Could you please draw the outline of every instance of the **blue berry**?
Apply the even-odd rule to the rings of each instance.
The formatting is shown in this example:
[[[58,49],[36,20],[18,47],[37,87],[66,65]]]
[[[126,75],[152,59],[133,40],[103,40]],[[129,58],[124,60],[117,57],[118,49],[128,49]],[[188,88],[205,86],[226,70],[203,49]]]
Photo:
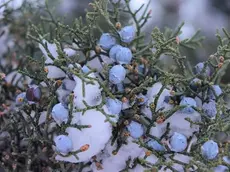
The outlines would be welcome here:
[[[223,159],[225,163],[230,164],[230,157],[226,156],[225,156],[221,159]]]
[[[184,105],[188,106],[184,108],[181,110],[183,113],[193,113],[195,110],[191,107],[197,107],[196,101],[192,98],[190,97],[183,97],[182,101],[181,99],[180,105]]]
[[[138,65],[138,72],[142,74],[144,74],[144,70],[145,66],[142,64],[143,65]]]
[[[148,99],[147,97],[142,94],[140,94],[137,96],[138,102],[139,105],[143,105],[143,104],[147,103]]]
[[[28,101],[37,102],[40,100],[41,96],[41,91],[40,87],[36,86],[31,86],[31,87],[27,89],[26,93],[26,97]]]
[[[141,137],[144,133],[144,129],[142,125],[136,122],[132,121],[127,127],[127,128],[130,133],[131,137],[134,137],[132,138],[137,139]]]
[[[66,109],[64,105],[61,103],[59,103],[55,105],[52,110],[51,114],[53,118],[57,123],[59,125],[64,122],[65,123],[67,123],[69,115],[68,109]]]
[[[218,165],[217,167],[213,168],[213,171],[216,172],[228,172],[229,170],[230,169],[226,166],[222,165]]]
[[[116,55],[120,50],[122,47],[121,45],[115,45],[110,49],[109,53],[109,57],[113,59],[115,62],[116,60]]]
[[[185,150],[187,146],[187,138],[183,135],[179,133],[175,132],[171,138],[170,139],[171,150],[175,152],[181,152]]]
[[[153,149],[153,150],[160,151],[164,151],[165,150],[164,146],[163,146],[157,142],[158,141],[151,139],[153,140],[148,141],[147,144],[147,145]]]
[[[63,90],[70,92],[72,92],[74,89],[76,85],[76,82],[73,80],[69,79],[65,79],[62,81],[62,85],[61,85]]]
[[[113,114],[119,114],[121,112],[122,106],[122,102],[117,99],[115,99],[107,98],[106,101],[106,105],[109,111]]]
[[[219,96],[222,94],[222,90],[219,85],[213,85],[212,87],[215,92],[216,95]]]
[[[101,38],[100,36],[99,45],[100,45],[102,49],[106,50],[110,50],[116,43],[116,39],[111,35],[109,33],[105,33],[103,34],[102,34]]]
[[[194,73],[197,74],[201,74],[205,76],[210,76],[211,74],[211,69],[207,66],[205,71],[202,73],[200,72],[202,72],[204,67],[204,63],[202,62],[198,63],[194,68]]]
[[[168,102],[172,99],[171,98],[170,96],[165,96],[164,101],[166,103],[170,103]]]
[[[202,156],[207,159],[210,160],[214,159],[217,155],[219,153],[218,144],[212,140],[210,140],[206,142],[202,145],[201,150]]]
[[[87,73],[91,71],[90,70],[85,64],[81,69],[83,73]]]
[[[211,118],[216,116],[217,112],[216,105],[215,101],[211,100],[207,103],[204,103],[202,107],[205,114]]]
[[[122,28],[120,32],[119,31],[120,38],[121,36],[121,41],[127,43],[129,43],[133,41],[135,37],[136,31],[135,27],[133,26],[127,26],[123,28]]]
[[[118,91],[122,93],[124,92],[124,87],[123,83],[118,83],[120,84],[116,84]]]
[[[73,144],[71,140],[68,136],[64,135],[61,135],[57,136],[54,140],[56,147],[57,152],[64,154],[67,154],[73,150]]]
[[[122,82],[125,78],[126,74],[126,71],[124,67],[120,65],[116,65],[112,67],[109,72],[109,81],[114,84],[118,84]]]
[[[213,87],[209,89],[208,92],[208,97],[211,99],[215,100],[216,99],[215,94],[217,97],[220,96],[222,94],[222,90],[219,85],[214,85],[210,86]]]
[[[116,61],[121,64],[130,64],[130,63],[132,59],[132,53],[130,49],[125,47],[120,48],[119,50],[116,54]]]
[[[190,83],[190,87],[193,91],[197,91],[197,90],[201,85],[201,80],[197,78],[194,78]]]
[[[16,101],[15,100],[16,104],[17,105],[21,105],[27,101],[26,96],[26,92],[24,92],[20,93],[18,96],[17,94]]]

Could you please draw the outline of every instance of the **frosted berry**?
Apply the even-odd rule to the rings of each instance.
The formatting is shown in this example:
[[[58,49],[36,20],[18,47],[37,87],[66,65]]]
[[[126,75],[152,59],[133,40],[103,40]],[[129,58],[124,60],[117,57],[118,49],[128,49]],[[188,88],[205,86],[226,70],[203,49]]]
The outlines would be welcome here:
[[[125,91],[123,83],[118,83],[120,84],[116,84],[117,88],[118,91],[122,93]]]
[[[56,151],[63,154],[67,154],[73,150],[73,144],[71,140],[68,136],[64,135],[61,135],[57,136],[54,140],[56,147]]]
[[[130,63],[132,59],[132,53],[130,49],[125,47],[121,47],[117,53],[116,54],[116,61],[121,64],[130,64]]]
[[[179,133],[175,132],[171,138],[170,139],[171,150],[175,152],[181,152],[185,150],[187,146],[187,138],[183,135]]]
[[[124,67],[120,65],[116,65],[112,67],[109,72],[109,81],[114,84],[118,84],[122,82],[125,78],[126,74],[126,71]]]
[[[26,97],[26,93],[24,92],[23,92],[18,95],[17,96],[15,101],[16,103],[16,105],[21,105],[27,101]]]
[[[137,96],[137,101],[139,105],[143,105],[143,104],[147,103],[148,99],[147,97],[142,94],[141,94]]]
[[[40,100],[41,96],[41,91],[40,87],[36,86],[31,86],[31,87],[27,89],[26,93],[26,97],[28,101],[37,102]]]
[[[217,97],[220,96],[222,94],[222,90],[219,85],[212,85],[211,87],[213,88],[209,88],[208,93],[208,97],[211,99],[215,100],[216,99],[215,94]]]
[[[207,66],[205,71],[202,73],[204,67],[204,63],[202,62],[198,63],[194,68],[194,73],[197,74],[201,74],[205,76],[210,76],[211,74],[211,68],[210,70],[209,66]]]
[[[225,156],[221,159],[223,159],[225,163],[230,164],[230,157],[226,156]]]
[[[122,42],[129,43],[133,41],[135,37],[136,33],[136,30],[134,26],[127,26],[123,28],[122,28],[120,32],[119,32],[121,39]]]
[[[201,85],[201,80],[197,78],[194,78],[190,83],[190,87],[193,91],[197,91],[197,90]]]
[[[127,127],[128,131],[130,132],[130,136],[134,138],[135,139],[137,139],[141,137],[144,133],[144,129],[142,125],[136,122],[132,121]]]
[[[219,152],[218,144],[212,140],[210,140],[206,142],[202,145],[201,150],[201,152],[203,157],[209,160],[211,160],[215,158]]]
[[[160,151],[164,151],[165,150],[164,146],[163,146],[155,140],[151,139],[153,140],[148,141],[147,144],[147,145],[153,149],[153,150]]]
[[[121,112],[122,106],[122,102],[117,99],[115,99],[107,98],[106,101],[106,105],[109,111],[113,114],[119,114]]]
[[[169,103],[171,99],[171,97],[169,96],[165,96],[164,101],[165,103]]]
[[[109,33],[105,33],[103,34],[102,34],[101,38],[100,36],[99,45],[100,45],[102,49],[106,50],[110,50],[116,43],[116,39],[110,34]]]
[[[143,65],[138,65],[138,72],[144,74],[144,68],[146,67],[142,64]]]
[[[69,115],[68,109],[66,109],[64,105],[61,103],[59,103],[55,105],[52,110],[51,114],[53,118],[56,122],[58,125],[59,125],[64,122],[65,123],[67,123]]]
[[[183,97],[180,103],[180,105],[186,105],[186,107],[181,110],[183,113],[193,113],[195,110],[191,107],[197,107],[196,101],[192,98],[190,97]]]
[[[122,47],[121,45],[115,45],[110,49],[109,53],[109,57],[113,59],[115,62],[116,60],[116,55],[120,50]]]
[[[217,112],[216,105],[215,101],[211,100],[207,103],[204,103],[202,107],[205,114],[211,118],[216,116]]]
[[[216,172],[228,172],[229,170],[230,169],[226,166],[222,165],[218,165],[217,167],[213,168],[213,171]]]
[[[91,71],[90,70],[85,64],[81,69],[83,73],[87,73]]]

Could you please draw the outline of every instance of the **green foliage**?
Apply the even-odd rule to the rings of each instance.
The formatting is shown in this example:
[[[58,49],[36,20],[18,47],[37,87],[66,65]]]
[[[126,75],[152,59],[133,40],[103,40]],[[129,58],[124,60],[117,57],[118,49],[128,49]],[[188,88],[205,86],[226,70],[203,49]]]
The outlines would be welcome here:
[[[70,171],[73,167],[68,163],[60,163],[53,160],[52,142],[48,132],[48,127],[51,122],[50,115],[52,107],[57,103],[57,98],[56,92],[58,87],[56,82],[64,78],[51,79],[47,78],[45,59],[38,50],[38,44],[42,45],[48,53],[49,58],[55,62],[52,65],[61,69],[67,74],[72,74],[77,76],[87,83],[98,82],[103,91],[102,102],[100,105],[91,107],[85,102],[86,108],[80,111],[82,112],[91,109],[96,109],[102,112],[113,126],[113,134],[112,143],[117,143],[116,153],[127,141],[127,137],[124,136],[125,128],[124,122],[134,120],[139,122],[147,128],[146,136],[154,139],[161,143],[161,139],[169,133],[170,127],[168,123],[165,133],[160,139],[155,137],[150,134],[150,128],[156,126],[160,117],[163,117],[164,121],[171,117],[176,111],[185,108],[175,101],[173,102],[174,108],[165,112],[164,109],[155,110],[160,96],[164,89],[171,86],[173,92],[171,97],[181,96],[181,95],[200,98],[203,103],[206,102],[207,92],[213,84],[220,84],[223,77],[229,64],[230,52],[230,33],[223,28],[224,37],[217,31],[216,36],[219,42],[216,52],[211,55],[205,63],[204,72],[207,66],[211,66],[214,71],[210,77],[203,77],[202,74],[194,74],[191,70],[191,65],[188,60],[181,52],[182,48],[196,49],[201,46],[204,38],[199,35],[199,30],[190,39],[180,40],[179,39],[184,22],[175,30],[167,28],[163,31],[156,27],[152,30],[151,35],[144,35],[143,28],[151,16],[151,11],[147,11],[150,3],[141,6],[136,11],[132,11],[129,4],[129,0],[125,0],[124,4],[120,5],[116,4],[108,4],[108,0],[96,0],[88,5],[90,6],[85,18],[78,18],[73,21],[71,25],[65,25],[62,19],[57,19],[54,15],[47,2],[43,8],[37,9],[33,17],[27,17],[28,21],[22,22],[26,34],[22,34],[22,38],[25,43],[25,48],[21,48],[17,56],[25,63],[18,65],[18,72],[33,79],[36,84],[46,83],[47,87],[42,89],[44,93],[40,104],[32,105],[27,105],[20,107],[18,111],[10,111],[7,116],[2,117],[1,131],[8,131],[14,134],[10,137],[17,137],[18,132],[21,132],[20,139],[24,139],[29,141],[28,151],[22,153],[11,141],[12,146],[9,153],[13,162],[4,160],[4,166],[12,171],[12,165],[16,163],[19,170],[33,171],[33,168],[41,169],[39,163],[41,161],[41,154],[49,158],[45,160],[47,164],[53,170],[63,170]],[[192,125],[197,125],[201,128],[199,133],[193,133],[199,139],[192,147],[190,152],[183,152],[183,154],[193,157],[188,164],[174,159],[174,154],[166,144],[167,151],[163,153],[155,151],[150,148],[140,139],[136,141],[137,144],[152,152],[159,160],[156,164],[151,164],[146,160],[147,156],[143,158],[136,158],[131,166],[131,159],[126,162],[126,168],[122,171],[127,171],[139,164],[153,171],[154,171],[164,166],[172,171],[176,171],[172,166],[173,162],[183,165],[185,170],[197,166],[199,171],[208,171],[212,168],[218,165],[223,164],[230,167],[230,165],[225,163],[222,158],[224,156],[229,156],[229,143],[225,141],[223,143],[218,141],[221,150],[217,159],[212,161],[205,160],[200,154],[200,146],[207,140],[214,137],[218,132],[223,133],[229,133],[229,109],[225,100],[230,92],[230,85],[223,85],[223,94],[216,99],[217,107],[217,115],[215,119],[209,119],[200,107],[194,109],[201,114],[202,122],[194,122],[189,118],[185,119]],[[108,72],[111,66],[104,63],[101,56],[108,56],[108,52],[100,50],[98,53],[98,42],[100,35],[105,32],[112,33],[119,41],[120,44],[133,49],[133,59],[132,64],[124,66],[128,72],[127,78],[131,81],[124,86],[130,90],[121,93],[109,89]],[[144,92],[155,83],[161,82],[163,86],[156,96],[154,101],[150,106],[152,114],[151,119],[141,112],[141,107],[134,101],[137,95]],[[112,116],[103,111],[102,107],[105,102],[105,97],[117,98],[121,99],[125,98],[131,102],[131,108],[123,110],[117,124],[110,120]],[[119,22],[122,26],[126,26],[121,16],[125,14],[131,17],[130,23],[134,24],[137,30],[135,40],[130,44],[122,43],[120,39],[119,30],[115,25]],[[82,66],[96,57],[100,60],[103,70],[100,74],[105,79],[89,77],[81,72],[79,67],[75,64],[76,62]],[[193,78],[198,78],[202,79],[202,86],[198,92],[191,89],[189,85]],[[56,59],[49,50],[47,43],[44,43],[44,39],[56,45],[57,47],[58,58]],[[46,109],[47,115],[46,121],[42,126],[38,126],[39,113]],[[11,88],[2,83],[1,88],[1,95],[11,94],[15,95],[17,87],[13,88],[13,92],[7,93]],[[166,56],[173,60],[173,65],[169,68],[165,68],[161,59]],[[72,57],[68,57],[64,50],[65,46],[77,51],[77,54]],[[67,127],[72,125],[69,122],[56,130],[64,132]],[[137,67],[139,65],[144,65],[144,73],[139,73]],[[77,166],[80,172],[87,164],[80,163]],[[30,14],[28,8],[24,8],[22,16]],[[164,154],[169,154],[170,162],[166,161]],[[1,96],[1,103],[7,100],[6,96]],[[74,111],[73,106],[73,102],[70,101],[71,113]],[[145,37],[152,37],[149,42],[145,42]],[[76,128],[83,129],[89,126],[75,126]],[[140,18],[136,18],[142,9],[144,9]],[[106,27],[100,25],[101,21],[106,22]],[[67,67],[70,64],[74,64],[73,70]],[[35,113],[34,117],[30,116],[33,110]],[[26,112],[27,116],[23,116],[22,112]],[[40,18],[34,22],[33,18]],[[20,89],[25,92],[26,87]],[[8,75],[9,72],[1,70]],[[26,59],[21,58],[26,54]],[[4,122],[6,117],[9,122]],[[98,72],[96,68],[91,70]],[[40,150],[45,148],[49,151]],[[82,151],[78,150],[74,154]],[[222,56],[224,60],[220,59]]]

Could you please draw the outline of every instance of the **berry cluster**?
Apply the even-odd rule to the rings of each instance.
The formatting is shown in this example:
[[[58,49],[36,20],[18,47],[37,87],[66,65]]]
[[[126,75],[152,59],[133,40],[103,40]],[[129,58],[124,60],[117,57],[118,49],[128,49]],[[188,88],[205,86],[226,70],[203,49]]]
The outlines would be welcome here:
[[[229,170],[229,137],[226,133],[229,129],[229,116],[230,112],[226,101],[230,92],[229,86],[222,86],[221,81],[222,73],[229,62],[226,52],[229,52],[230,44],[223,45],[230,34],[222,41],[217,53],[211,56],[207,61],[198,63],[190,70],[190,63],[182,56],[180,51],[181,47],[192,47],[201,43],[196,39],[196,35],[190,39],[180,40],[181,25],[176,31],[166,30],[167,34],[162,33],[158,28],[154,29],[149,37],[150,41],[146,43],[145,37],[142,32],[143,27],[151,15],[151,9],[148,13],[149,5],[140,7],[136,12],[131,11],[129,0],[111,0],[111,4],[104,4],[105,1],[95,1],[89,4],[93,10],[88,12],[84,25],[81,19],[77,20],[73,27],[66,26],[60,22],[54,22],[56,32],[49,42],[47,37],[41,35],[46,32],[31,26],[28,34],[32,40],[38,43],[39,53],[43,52],[42,61],[30,59],[30,62],[38,64],[35,72],[30,68],[20,72],[32,78],[37,85],[31,85],[15,97],[15,112],[21,115],[26,122],[30,125],[23,130],[30,143],[38,150],[42,147],[42,157],[45,153],[48,159],[61,168],[66,167],[68,163],[74,163],[82,172],[85,167],[90,171],[164,171],[168,170],[175,171],[204,171],[221,167]],[[133,19],[133,23],[124,25],[119,13],[128,13]],[[98,26],[100,15],[108,25],[106,32]],[[161,60],[172,56],[174,62],[168,66]],[[137,20],[137,13],[143,10],[143,15]],[[37,155],[34,162],[43,161]],[[50,149],[47,153],[45,145]],[[67,34],[71,39],[67,40]],[[51,21],[56,19],[52,16]],[[67,163],[58,163],[62,161]],[[12,121],[16,121],[13,117]]]

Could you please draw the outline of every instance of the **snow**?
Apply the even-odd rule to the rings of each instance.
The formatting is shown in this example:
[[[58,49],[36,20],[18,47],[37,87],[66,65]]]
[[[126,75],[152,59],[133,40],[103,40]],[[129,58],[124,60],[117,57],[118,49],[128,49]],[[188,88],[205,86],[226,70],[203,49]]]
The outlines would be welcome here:
[[[64,51],[68,57],[70,57],[76,55],[77,52],[74,50],[70,48],[64,48]]]
[[[76,82],[73,80],[67,79],[67,78],[63,80],[62,79],[62,83],[61,88],[68,91],[72,92],[74,89],[76,85]]]
[[[5,77],[5,81],[10,84],[14,86],[17,86],[21,88],[24,88],[24,83],[19,80],[23,78],[23,77],[26,79],[23,79],[25,83],[30,84],[32,80],[32,79],[27,76],[25,76],[21,74],[16,71],[14,71],[10,73]],[[19,81],[21,82],[18,82]]]
[[[74,79],[76,83],[76,87],[74,89],[74,103],[77,109],[82,109],[86,108],[85,104],[82,102],[85,101],[90,106],[95,106],[100,104],[102,100],[101,93],[101,89],[99,84],[97,81],[93,81],[93,84],[89,84],[85,83],[91,80],[85,78],[85,82],[82,81],[82,79],[76,76],[74,76]],[[92,78],[95,78],[95,74],[94,73],[90,73],[92,74],[87,75]],[[85,92],[85,97],[83,94],[83,86],[84,84]]]
[[[6,3],[8,4],[7,5],[0,8],[0,18],[3,18],[3,14],[4,12],[7,8],[15,10],[21,7],[24,1],[25,0],[13,0],[8,3],[7,2],[10,0],[0,0],[0,6],[1,6]]]
[[[13,40],[10,36],[9,31],[9,26],[2,26],[0,29],[0,34],[3,34],[0,37],[0,46],[1,44],[0,51],[0,57],[1,57],[6,53],[9,51],[7,50],[13,48],[13,47],[15,44]],[[1,11],[2,7],[0,10],[0,19],[1,17]],[[1,59],[1,63],[4,63],[3,59],[2,61]],[[14,64],[14,62],[10,62],[13,64]],[[15,65],[14,67],[16,67]]]
[[[67,79],[63,80],[62,86],[58,89],[59,101],[63,103],[72,90],[74,93],[74,107],[78,110],[82,110],[86,108],[86,106],[83,102],[85,101],[91,109],[84,112],[74,112],[71,124],[86,125],[90,125],[92,128],[85,128],[80,130],[77,128],[69,126],[66,130],[73,143],[73,151],[77,151],[83,146],[87,144],[89,145],[89,149],[83,152],[78,153],[79,160],[73,154],[67,157],[63,157],[60,155],[56,155],[55,159],[59,161],[63,161],[75,163],[80,162],[86,162],[91,161],[91,158],[96,155],[99,160],[100,160],[102,168],[101,172],[108,172],[106,171],[116,172],[125,168],[127,159],[128,160],[130,156],[132,160],[135,158],[144,156],[146,150],[135,143],[134,144],[131,137],[128,138],[128,144],[121,147],[116,155],[113,155],[112,151],[116,149],[116,145],[111,146],[112,126],[109,122],[105,122],[106,118],[107,117],[94,107],[102,103],[102,88],[100,88],[100,84],[95,79],[97,74],[93,73],[89,73],[86,77],[82,78],[73,75],[74,81]],[[170,125],[170,129],[169,136],[176,132],[178,132],[188,137],[192,136],[194,131],[199,131],[199,126],[194,125],[190,128],[190,123],[185,120],[185,118],[189,118],[193,121],[200,121],[201,119],[200,114],[196,111],[190,114],[182,113],[181,111],[177,111],[170,117],[161,124],[156,124],[156,127],[151,127],[150,134],[157,137],[161,137],[166,130],[166,126],[169,121]],[[162,83],[159,82],[148,88],[147,97],[147,106],[142,107],[142,111],[150,120],[152,116],[149,106],[154,100],[162,87]],[[166,96],[170,96],[170,88],[165,88],[158,99],[156,110],[164,108],[162,111],[172,110],[173,105],[169,104],[164,101]],[[104,68],[97,57],[86,65],[92,68],[96,68],[99,72]],[[58,68],[53,70],[47,75],[53,78],[57,76],[66,77],[65,73],[61,70],[57,75]],[[58,59],[58,55],[56,51],[56,44],[48,44],[52,55]],[[151,155],[146,160],[152,163],[156,163],[157,159],[155,155]],[[145,171],[144,167],[137,165],[131,172]],[[131,106],[128,101],[122,105],[123,110]],[[173,164],[173,167],[179,170],[183,170],[181,165],[177,164]],[[53,61],[47,56],[46,52],[43,52],[46,57],[46,62],[53,63]],[[102,108],[106,114],[111,114],[107,108],[105,104]],[[96,172],[98,170],[94,162],[93,163],[90,168]],[[103,56],[105,63],[110,63],[106,56]],[[110,119],[114,122],[117,122],[118,116]],[[187,159],[181,156],[179,159],[188,161]],[[83,87],[85,90],[85,95],[83,95]],[[90,81],[94,83],[86,83]],[[192,144],[190,143],[189,150]]]
[[[112,135],[112,125],[108,122],[106,122],[106,117],[100,110],[93,108],[83,112],[77,112],[73,113],[73,117],[70,124],[86,125],[90,125],[90,128],[85,128],[80,130],[74,127],[69,126],[66,130],[73,143],[73,151],[79,150],[83,145],[89,144],[89,149],[84,152],[81,152],[77,155],[79,159],[72,155],[68,157],[63,157],[59,155],[56,156],[56,160],[72,162],[86,162],[90,160],[92,156],[97,155],[103,148],[104,150],[105,145],[109,140]],[[85,104],[82,102],[85,101],[90,107],[98,105],[102,102],[101,92],[98,81],[93,81],[93,84],[88,84],[78,77],[74,75],[74,79],[76,83],[74,90],[73,88],[74,94],[74,107],[79,110],[86,108]],[[106,113],[109,112],[105,104],[102,108]],[[91,73],[87,76],[95,79],[95,74]],[[85,88],[85,97],[83,94],[82,88],[83,84]],[[84,77],[85,81],[90,81],[90,80]]]
[[[114,155],[113,156],[112,151],[116,149],[116,145],[111,146],[111,142],[108,143],[104,151],[106,155],[107,156],[103,156],[102,161],[102,165],[103,169],[99,171],[101,172],[116,172],[120,171],[124,169],[126,165],[126,161],[131,157],[132,160],[140,155],[143,150],[143,148],[139,148],[139,144],[138,146],[137,144],[132,142],[133,141],[130,137],[128,140],[128,144],[122,146],[116,155]],[[100,170],[98,170],[92,166],[92,168],[93,172],[96,172]]]
[[[162,87],[162,85],[159,81],[158,83],[155,83],[152,87],[148,88],[148,91],[146,96],[148,100],[147,102],[147,106],[148,106],[152,103],[154,102],[155,98],[159,92]],[[164,102],[165,98],[165,97],[170,95],[170,90],[168,89],[164,89],[159,98],[157,104],[156,110],[158,110],[164,107],[164,110],[162,111],[166,111],[169,110],[173,108],[173,105],[167,104],[169,103]],[[150,109],[149,107],[145,107],[142,109],[142,113],[144,113],[147,117],[151,119],[152,118],[152,114]]]
[[[47,78],[55,78],[53,79],[58,78],[64,78],[66,75],[64,71],[59,68],[55,66],[53,66],[49,65],[51,66],[46,66],[48,70]]]
[[[103,62],[101,63],[98,57],[95,58],[87,62],[87,66],[92,67],[90,68],[95,69],[99,72],[101,72],[103,69],[103,64],[107,64],[108,65],[113,63],[113,60],[107,56],[105,55],[100,55]],[[90,57],[92,57],[96,54],[95,53],[94,51],[91,51]]]
[[[199,131],[199,126],[195,125],[194,124],[191,128],[189,122],[185,120],[185,118],[189,118],[193,121],[197,122],[201,120],[200,114],[197,112],[195,112],[191,114],[185,114],[178,111],[175,113],[161,124],[156,124],[156,127],[152,127],[150,133],[155,136],[157,137],[161,137],[166,130],[167,123],[170,123],[170,133],[168,134],[172,135],[175,132],[180,132],[178,133],[185,135],[188,139],[188,137],[192,136],[195,131]],[[178,125],[179,124],[181,125]]]
[[[85,128],[81,130],[78,129],[73,127],[68,127],[66,130],[73,143],[73,151],[79,150],[83,145],[88,144],[89,144],[89,149],[84,152],[82,152],[76,155],[80,158],[78,159],[77,159],[73,156],[66,157],[62,157],[59,155],[56,156],[56,160],[72,162],[86,162],[90,160],[92,156],[96,155],[97,154],[103,149],[110,138],[112,134],[112,130],[111,125],[109,122],[105,122],[105,117],[101,112],[94,109],[90,110],[87,110],[84,114],[80,113],[75,113],[74,115],[76,116],[74,122],[77,122],[78,125],[91,125],[91,127],[89,128]],[[76,120],[76,118],[78,118],[78,120]]]
[[[149,156],[144,160],[152,164],[156,164],[158,160],[158,158],[153,154]],[[151,170],[148,168],[146,168],[138,164],[135,168],[129,171],[130,172],[139,172],[147,170]],[[144,158],[145,154],[145,151],[143,150],[139,157],[140,158]]]
[[[45,62],[45,64],[53,64],[54,61],[48,56],[49,52],[53,59],[58,59],[58,55],[59,56],[57,51],[57,47],[55,43],[50,43],[44,39],[42,41],[44,45],[47,45],[48,53],[42,44],[39,44],[39,47],[46,59]],[[66,76],[65,72],[59,68],[55,66],[49,65],[47,66],[46,66],[48,70],[47,78],[62,78]],[[76,54],[76,51],[73,50],[69,48],[65,48],[63,51],[66,53],[67,57],[68,57],[72,56]]]
[[[45,123],[47,116],[47,111],[42,111],[44,112],[41,112],[38,123],[38,125],[40,125],[44,123]]]
[[[57,89],[56,94],[57,92],[59,102],[64,103],[62,104],[66,104],[68,101],[68,97],[74,89],[76,85],[75,81],[65,78],[66,79],[62,80],[62,85]]]
[[[178,132],[185,135],[187,137],[192,136],[192,133],[199,130],[198,126],[194,125],[190,129],[190,124],[189,122],[185,120],[185,118],[189,118],[193,121],[197,122],[201,120],[200,114],[196,111],[190,114],[183,113],[179,111],[177,111],[170,117],[162,123],[160,124],[156,124],[156,127],[152,127],[151,129],[151,133],[152,135],[157,137],[161,137],[166,130],[166,128],[168,121],[170,124],[170,135],[174,132]],[[164,100],[166,96],[170,96],[170,90],[168,89],[164,89],[159,98],[157,104],[156,111],[164,107],[163,112],[169,110],[173,109],[173,105],[164,102]],[[162,87],[162,83],[158,82],[148,89],[147,96],[148,100],[147,104],[148,106],[152,103],[154,102],[155,98],[159,92]],[[142,113],[144,113],[147,117],[151,119],[152,115],[151,111],[149,107],[145,107],[142,109]]]
[[[47,45],[47,49],[50,51],[48,52],[46,50],[42,44],[39,44],[39,47],[46,59],[45,64],[52,64],[53,62],[53,61],[48,55],[48,54],[49,52],[50,53],[53,58],[56,59],[58,58],[57,48],[56,44],[52,43],[54,44],[52,44],[45,40],[42,41],[44,45]]]

